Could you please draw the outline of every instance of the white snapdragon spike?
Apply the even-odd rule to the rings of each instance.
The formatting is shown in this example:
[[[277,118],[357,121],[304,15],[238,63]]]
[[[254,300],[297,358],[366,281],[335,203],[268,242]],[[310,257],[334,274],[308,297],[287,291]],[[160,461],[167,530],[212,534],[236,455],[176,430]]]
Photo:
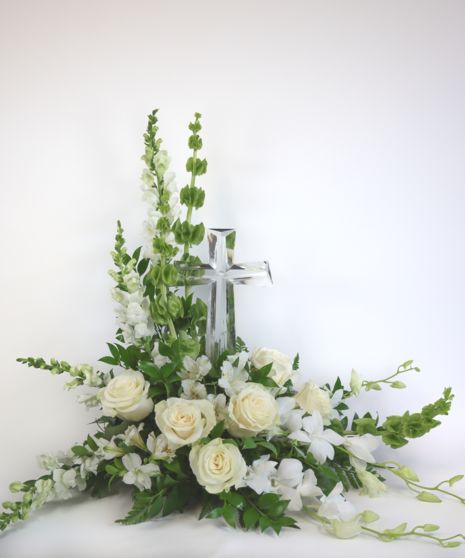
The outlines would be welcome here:
[[[148,490],[151,486],[151,478],[160,472],[158,465],[151,463],[143,465],[141,457],[135,453],[131,453],[123,456],[122,461],[127,472],[123,477],[123,482],[130,485],[134,485],[141,490]]]
[[[38,479],[34,485],[35,489],[31,506],[31,510],[35,511],[44,505],[44,504],[53,500],[55,495],[53,487],[53,483],[52,479]]]
[[[276,474],[276,470],[277,462],[269,460],[270,455],[263,455],[252,463],[252,465],[248,467],[247,472],[240,486],[248,486],[258,494],[276,491],[272,482]]]
[[[61,469],[54,469],[52,476],[54,483],[54,491],[56,499],[63,500],[70,499],[73,495],[73,489],[84,490],[85,486],[85,481],[78,475],[76,469],[67,469],[69,470]]]
[[[112,292],[113,299],[117,302],[116,313],[118,324],[122,331],[126,343],[134,343],[135,341],[152,335],[154,331],[154,327],[150,315],[149,302],[148,298],[144,296],[144,289],[139,276],[134,270],[124,276],[125,285],[128,290],[124,291],[118,288],[114,288]]]
[[[334,459],[334,446],[340,445],[344,442],[344,438],[335,432],[329,429],[324,429],[322,417],[317,410],[311,415],[302,419],[302,429],[289,434],[289,438],[296,440],[309,445],[309,450],[318,462],[323,465],[327,458]]]
[[[230,356],[223,362],[221,369],[221,377],[218,381],[218,385],[223,388],[227,395],[230,397],[240,392],[244,387],[249,378],[249,374],[245,367],[249,357],[248,353],[243,352],[238,354]],[[235,364],[237,360],[237,366]]]
[[[302,509],[303,505],[303,500],[313,500],[322,495],[322,491],[317,485],[317,480],[314,472],[310,469],[304,472],[302,463],[299,460],[291,458],[285,458],[280,463],[274,481],[274,485],[277,492],[282,496],[284,500],[289,500],[288,511],[298,511]]]
[[[176,450],[179,447],[170,443],[164,434],[161,434],[157,436],[153,432],[148,435],[146,445],[148,450],[152,455],[153,459],[171,461],[175,456]]]
[[[206,376],[210,371],[212,366],[210,361],[207,356],[203,355],[195,360],[189,356],[184,357],[183,362],[183,369],[179,374],[181,378],[186,379],[195,380],[199,380]]]
[[[379,437],[367,433],[361,436],[357,435],[345,436],[343,444],[353,457],[367,463],[374,463],[375,459],[372,454],[380,445],[380,441]]]
[[[191,379],[186,379],[181,382],[183,393],[182,391],[181,398],[190,400],[194,399],[207,399],[207,391],[205,385],[200,382],[195,381]]]
[[[176,247],[176,243],[172,232],[162,234],[157,226],[162,214],[159,208],[159,193],[156,186],[154,175],[146,168],[142,174],[142,181],[143,199],[148,203],[149,207],[146,221],[144,223],[144,256],[150,258],[152,263],[156,263],[160,260],[160,255],[154,251],[153,241],[154,237],[160,237],[166,242]],[[173,224],[179,217],[181,213],[181,208],[178,190],[176,185],[174,172],[167,172],[170,162],[170,158],[165,150],[161,150],[154,156],[153,161],[158,180],[163,180],[163,186],[165,194],[168,193],[167,203],[170,210],[164,216]]]
[[[82,478],[86,478],[87,475],[90,474],[96,475],[101,459],[98,455],[94,454],[95,455],[84,457],[79,457],[74,462],[80,466],[80,474]]]
[[[70,450],[69,450],[65,452],[58,452],[56,456],[59,464],[60,466],[69,467],[73,466],[75,462],[76,455]]]
[[[170,362],[170,358],[160,354],[159,349],[159,343],[157,340],[154,344],[154,347],[151,353],[151,356],[155,365],[159,368]]]
[[[37,457],[37,461],[40,468],[50,471],[53,471],[54,469],[58,469],[60,466],[59,462],[56,456],[51,455],[47,454],[42,454]]]
[[[91,366],[87,364],[80,364],[70,369],[69,372],[71,379],[64,384],[65,389],[72,389],[82,385],[90,387],[95,387],[97,388],[105,386],[110,377],[109,373],[96,370]]]

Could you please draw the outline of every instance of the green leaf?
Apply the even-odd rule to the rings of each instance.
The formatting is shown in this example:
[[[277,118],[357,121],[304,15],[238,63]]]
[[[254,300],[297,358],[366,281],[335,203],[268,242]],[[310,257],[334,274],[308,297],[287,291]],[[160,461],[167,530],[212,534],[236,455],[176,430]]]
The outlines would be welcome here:
[[[228,492],[224,492],[221,496],[222,499],[226,502],[231,505],[235,508],[237,509],[241,509],[243,507],[244,503],[244,499],[241,495],[236,492],[232,491]]]
[[[243,449],[253,449],[257,447],[257,446],[253,438],[248,437],[243,440]]]
[[[263,493],[258,499],[258,504],[259,508],[267,512],[274,509],[280,501],[279,495],[272,493]]]
[[[260,446],[272,452],[272,453],[276,458],[278,455],[278,450],[276,446],[272,443],[268,441],[257,441],[255,445]]]
[[[299,369],[300,359],[299,353],[298,352],[294,358],[292,368],[295,372],[296,371]]]
[[[160,380],[162,379],[162,375],[161,370],[152,363],[148,362],[140,362],[138,366],[138,367],[144,374],[146,376],[154,380]]]
[[[94,452],[98,450],[98,446],[94,439],[89,435],[88,435],[86,440],[87,444],[92,451],[94,451]]]
[[[221,500],[215,495],[211,495],[205,492],[204,495],[204,499],[202,507],[199,515],[199,519],[203,519],[205,517],[210,517],[209,514],[212,513],[221,513],[214,510],[221,510],[222,506]]]
[[[99,362],[100,362],[111,365],[116,365],[120,364],[120,360],[110,356],[106,356],[101,358],[100,357]]]
[[[144,492],[139,492],[137,491],[133,493],[133,506],[132,508],[124,519],[117,520],[117,523],[128,525],[140,523],[148,520],[160,514],[164,505],[164,498],[159,494],[152,494]]]
[[[232,506],[228,504],[223,507],[223,510],[222,514],[225,520],[231,527],[235,528],[237,523],[237,514],[236,509]]]
[[[249,507],[244,513],[242,517],[243,523],[244,523],[244,527],[248,530],[254,528],[258,522],[260,517],[260,515],[256,509],[252,507]]]
[[[225,424],[223,419],[222,421],[218,422],[211,431],[209,435],[209,438],[213,439],[221,437],[225,429]]]
[[[168,493],[165,499],[165,503],[163,507],[163,516],[166,516],[176,511],[183,511],[188,501],[190,496],[190,492],[185,485],[177,485],[172,488]]]
[[[110,343],[107,343],[107,345],[110,351],[112,356],[119,361],[120,357],[118,348],[114,345]]]
[[[71,448],[72,451],[76,456],[81,457],[88,457],[92,456],[92,452],[88,449],[83,446],[77,445]]]

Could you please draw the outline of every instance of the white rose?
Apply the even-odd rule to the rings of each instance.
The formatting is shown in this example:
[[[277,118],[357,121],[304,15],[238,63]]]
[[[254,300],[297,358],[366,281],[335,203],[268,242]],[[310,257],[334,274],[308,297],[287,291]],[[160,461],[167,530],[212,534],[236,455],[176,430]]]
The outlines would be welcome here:
[[[257,368],[261,368],[272,362],[272,367],[269,376],[278,386],[282,386],[291,378],[293,370],[291,358],[287,355],[276,350],[275,350],[264,347],[262,348],[258,348],[253,351],[251,358],[252,364]]]
[[[111,380],[106,387],[101,389],[98,396],[102,405],[102,409],[103,415],[112,417],[117,416],[122,419],[132,421],[139,421],[145,418],[153,410],[153,402],[148,396],[148,392],[150,384],[145,379],[142,373],[138,371],[129,370],[123,372]]]
[[[265,430],[269,430],[279,422],[279,408],[277,402],[268,390],[260,384],[254,383],[247,383],[245,387],[237,394],[232,397],[228,407],[229,421],[228,428],[233,435],[238,437],[253,435]]]
[[[206,491],[212,494],[216,494],[228,489],[242,480],[247,472],[247,466],[239,450],[235,445],[224,443],[219,437],[204,445],[197,445],[192,448],[189,455],[190,466],[197,479],[198,483],[206,489]]]
[[[296,394],[295,399],[301,409],[310,414],[317,410],[323,418],[328,418],[333,412],[330,396],[328,392],[320,388],[315,384],[311,382],[307,382],[300,391]]]
[[[216,419],[214,407],[210,401],[206,400],[187,400],[179,398],[171,398],[160,402],[155,407],[155,419],[158,426],[161,431],[172,444],[176,444],[178,447],[191,444],[208,435],[216,423]]]

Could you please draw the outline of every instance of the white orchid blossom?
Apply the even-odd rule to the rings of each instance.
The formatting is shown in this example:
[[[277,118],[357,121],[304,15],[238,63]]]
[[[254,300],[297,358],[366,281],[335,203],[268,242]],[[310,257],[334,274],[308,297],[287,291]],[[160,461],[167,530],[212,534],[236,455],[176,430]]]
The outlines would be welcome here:
[[[309,450],[318,462],[323,465],[327,458],[334,459],[334,446],[343,444],[344,438],[332,430],[328,429],[324,429],[322,417],[317,410],[313,414],[302,419],[302,429],[292,432],[288,438],[296,440],[309,445]]]
[[[380,445],[380,438],[371,434],[367,433],[361,436],[357,435],[345,436],[343,443],[344,447],[348,450],[351,455],[361,461],[368,463],[374,463],[375,459],[372,454]]]

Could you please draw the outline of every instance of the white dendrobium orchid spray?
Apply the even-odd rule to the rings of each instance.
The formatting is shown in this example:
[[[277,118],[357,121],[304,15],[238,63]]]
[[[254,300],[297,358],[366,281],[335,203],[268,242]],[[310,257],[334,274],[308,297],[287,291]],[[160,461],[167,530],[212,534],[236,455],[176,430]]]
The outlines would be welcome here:
[[[281,495],[283,499],[289,501],[288,507],[289,511],[298,511],[302,509],[304,500],[308,502],[313,501],[323,494],[321,490],[317,485],[317,481],[314,472],[310,469],[304,472],[302,463],[299,460],[291,458],[285,458],[279,464],[275,461],[269,461],[270,455],[265,455],[254,461],[249,467],[243,481],[243,485],[248,486],[258,494],[269,493],[276,493]]]
[[[148,490],[151,486],[151,477],[156,476],[160,471],[159,466],[153,463],[142,464],[142,459],[137,453],[130,453],[123,456],[122,462],[127,472],[123,475],[123,482],[127,484],[134,485],[141,490]]]
[[[356,435],[344,436],[343,446],[349,451],[350,455],[358,459],[367,463],[373,463],[376,461],[372,454],[380,445],[379,437],[367,433],[361,436]]]
[[[302,419],[302,429],[293,432],[289,434],[289,438],[295,440],[299,441],[309,446],[309,450],[318,462],[322,464],[328,459],[334,459],[334,446],[341,445],[344,441],[343,437],[332,430],[324,428],[323,421],[321,415],[318,411],[314,411],[313,414]]]
[[[54,483],[54,489],[55,497],[60,500],[65,500],[70,498],[74,495],[73,489],[84,490],[86,483],[77,473],[75,469],[55,469],[52,476]]]
[[[327,531],[339,538],[351,538],[360,534],[362,527],[360,517],[352,503],[347,500],[343,495],[343,485],[339,481],[327,496],[322,496],[320,500],[320,505],[318,509],[318,515],[328,521],[324,524]]]
[[[310,468],[303,472],[303,465],[299,460],[291,458],[285,458],[280,462],[274,482],[276,490],[284,499],[289,501],[288,507],[289,511],[298,511],[302,509],[304,501],[307,504],[323,494],[321,490],[317,485],[317,480],[314,472]]]
[[[381,530],[363,526],[379,519],[372,511],[358,514],[343,494],[342,486],[373,496],[382,493],[386,485],[376,472],[378,467],[404,481],[418,499],[433,502],[452,497],[465,504],[465,499],[453,492],[452,486],[463,478],[461,474],[426,488],[412,470],[391,460],[376,464],[373,454],[380,442],[394,449],[429,432],[450,409],[453,396],[451,388],[444,389],[442,397],[412,413],[390,416],[383,422],[369,412],[355,416],[346,404],[350,397],[365,391],[406,387],[396,376],[420,369],[409,360],[400,365],[395,372],[375,381],[364,380],[353,370],[349,387],[338,378],[321,386],[297,378],[300,359],[263,346],[250,353],[246,343],[235,335],[233,283],[258,284],[271,278],[267,262],[228,266],[234,261],[235,230],[217,228],[208,232],[210,266],[192,251],[206,238],[205,224],[196,222],[195,211],[204,206],[205,190],[197,183],[207,171],[207,160],[202,156],[201,115],[197,112],[189,125],[187,173],[179,193],[168,155],[158,134],[157,109],[149,114],[144,138],[142,189],[148,206],[143,245],[129,251],[120,221],[117,227],[112,257],[117,330],[106,354],[98,360],[110,368],[102,371],[88,364],[72,365],[64,360],[28,357],[17,360],[30,367],[68,376],[65,388],[84,386],[89,393],[79,395],[79,402],[100,408],[94,433],[61,454],[40,456],[39,463],[45,470],[38,480],[11,483],[10,489],[18,500],[5,502],[0,513],[0,532],[27,516],[48,501],[69,498],[80,491],[101,497],[126,484],[131,486],[132,507],[119,523],[130,525],[201,506],[201,517],[221,518],[231,527],[277,532],[298,525],[294,513],[303,510],[335,537],[348,538],[363,532],[384,540],[420,536],[445,546],[458,546],[465,535],[439,536],[436,525],[429,524]],[[194,287],[214,280],[218,278],[207,305]]]
[[[295,408],[295,402],[294,398],[288,397],[281,397],[277,399],[279,408],[281,425],[289,432],[293,432],[300,429],[302,424],[302,419],[304,414],[303,410]]]

